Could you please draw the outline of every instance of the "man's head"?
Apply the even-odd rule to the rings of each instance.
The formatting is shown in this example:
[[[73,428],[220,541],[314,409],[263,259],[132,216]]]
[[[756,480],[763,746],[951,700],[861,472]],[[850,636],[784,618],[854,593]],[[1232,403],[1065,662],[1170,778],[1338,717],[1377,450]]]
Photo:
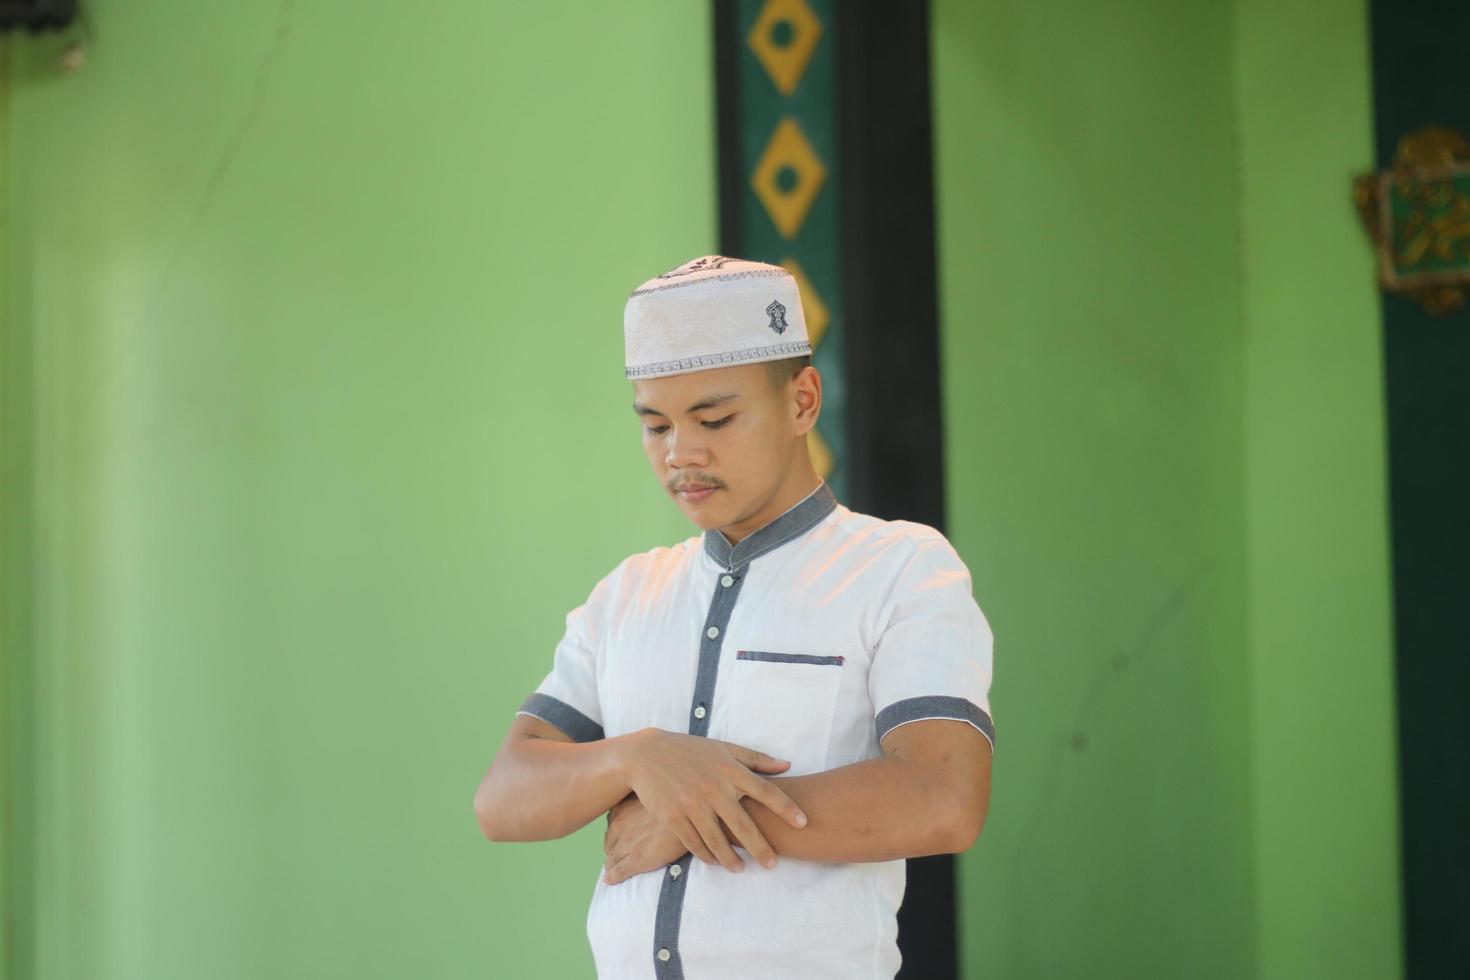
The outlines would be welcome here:
[[[634,380],[634,411],[641,420],[643,448],[655,476],[683,510],[701,529],[720,528],[736,540],[784,509],[780,502],[805,493],[817,479],[808,452],[806,435],[815,424],[821,408],[821,377],[806,355],[793,358]]]
[[[784,267],[721,256],[704,256],[646,281],[631,293],[624,312],[626,375],[634,383],[634,409],[642,421],[644,449],[657,478],[691,518],[704,529],[718,528],[735,541],[810,491],[817,478],[808,454],[806,434],[816,422],[821,406],[821,378],[810,362],[812,353],[796,280]]]

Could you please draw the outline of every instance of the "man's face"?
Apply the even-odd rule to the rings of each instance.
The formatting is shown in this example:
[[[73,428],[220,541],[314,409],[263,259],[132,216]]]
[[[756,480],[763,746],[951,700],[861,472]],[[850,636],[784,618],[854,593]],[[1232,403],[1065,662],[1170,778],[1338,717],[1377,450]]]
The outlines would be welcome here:
[[[770,385],[764,365],[747,364],[634,381],[634,409],[641,421],[643,446],[654,474],[687,515],[702,529],[717,528],[733,524],[755,509],[776,489],[790,465],[799,434],[811,426],[800,426],[797,401]]]

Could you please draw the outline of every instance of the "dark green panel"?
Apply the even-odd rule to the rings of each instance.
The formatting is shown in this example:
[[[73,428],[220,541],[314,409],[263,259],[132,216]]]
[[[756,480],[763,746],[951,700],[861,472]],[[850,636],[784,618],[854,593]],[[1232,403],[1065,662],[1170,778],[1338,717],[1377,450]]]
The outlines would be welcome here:
[[[1470,311],[1436,319],[1400,295],[1384,295],[1383,308],[1400,746],[1406,955],[1409,979],[1458,975],[1470,960],[1470,816],[1470,772],[1464,761],[1464,717],[1470,706],[1470,622],[1465,613],[1470,590],[1470,347]],[[1461,0],[1376,0],[1372,9],[1374,89],[1378,166],[1390,167],[1400,137],[1425,125],[1446,125],[1470,136],[1470,5]]]
[[[733,33],[726,42],[733,51],[739,95],[737,165],[723,178],[737,182],[742,239],[736,251],[744,257],[783,265],[794,259],[829,317],[824,333],[814,345],[813,362],[823,378],[824,409],[817,431],[832,455],[833,469],[825,475],[840,500],[848,500],[850,487],[843,461],[847,458],[844,338],[838,244],[839,165],[836,126],[835,55],[836,31],[834,4],[827,0],[807,0],[803,3],[772,4],[768,14],[766,0],[737,0],[732,19]],[[760,164],[783,120],[790,120],[800,131],[825,174],[799,223],[782,231],[751,184]],[[774,56],[791,59],[793,90],[784,93],[756,52],[762,44]],[[811,177],[790,166],[777,186],[798,199]],[[807,295],[804,299],[810,332],[815,304]]]

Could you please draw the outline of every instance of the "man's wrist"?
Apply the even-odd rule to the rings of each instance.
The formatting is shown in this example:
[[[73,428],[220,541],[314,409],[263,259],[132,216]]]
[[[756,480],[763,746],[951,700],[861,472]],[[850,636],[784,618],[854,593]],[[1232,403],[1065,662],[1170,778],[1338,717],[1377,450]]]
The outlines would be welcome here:
[[[637,769],[637,758],[640,746],[647,733],[653,729],[644,728],[608,739],[608,745],[612,750],[610,756],[612,770],[619,782],[631,793],[631,783]]]

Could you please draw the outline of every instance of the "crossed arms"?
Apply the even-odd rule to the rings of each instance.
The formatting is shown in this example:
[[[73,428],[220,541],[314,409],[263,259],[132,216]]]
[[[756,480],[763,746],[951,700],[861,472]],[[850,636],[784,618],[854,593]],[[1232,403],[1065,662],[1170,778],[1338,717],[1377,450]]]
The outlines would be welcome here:
[[[992,748],[986,736],[964,721],[930,718],[897,726],[882,739],[880,757],[813,774],[781,777],[789,763],[729,742],[649,728],[623,735],[580,743],[543,719],[518,714],[475,795],[474,808],[483,835],[495,841],[530,841],[562,838],[607,812],[610,826],[605,841],[609,882],[671,863],[686,852],[734,871],[744,866],[732,842],[769,867],[778,855],[824,862],[867,862],[965,851],[977,840],[989,807]]]

